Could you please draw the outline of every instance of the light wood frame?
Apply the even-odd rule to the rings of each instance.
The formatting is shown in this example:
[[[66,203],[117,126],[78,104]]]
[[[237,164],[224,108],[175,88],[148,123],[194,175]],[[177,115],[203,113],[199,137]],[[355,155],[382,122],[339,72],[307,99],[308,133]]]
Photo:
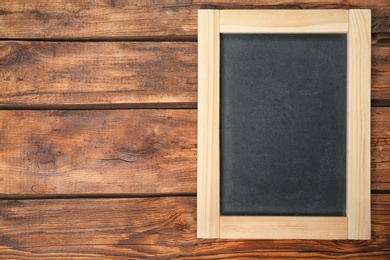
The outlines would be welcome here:
[[[197,238],[296,239],[371,239],[370,192],[370,89],[371,57],[371,10],[353,9],[355,10],[199,10],[198,15],[198,181]],[[317,34],[336,33],[347,34],[347,163],[347,195],[346,202],[347,208],[345,217],[332,217],[316,216],[310,217],[250,216],[220,216],[220,194],[219,113],[220,33],[273,33],[300,34],[304,33]]]

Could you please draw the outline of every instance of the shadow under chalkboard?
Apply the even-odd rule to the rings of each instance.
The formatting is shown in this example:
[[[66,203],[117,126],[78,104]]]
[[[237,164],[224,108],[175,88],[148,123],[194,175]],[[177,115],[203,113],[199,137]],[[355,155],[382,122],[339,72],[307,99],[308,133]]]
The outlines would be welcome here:
[[[221,215],[327,216],[345,216],[346,208],[346,96],[347,42],[346,35],[340,34],[221,34],[220,63],[220,201]]]

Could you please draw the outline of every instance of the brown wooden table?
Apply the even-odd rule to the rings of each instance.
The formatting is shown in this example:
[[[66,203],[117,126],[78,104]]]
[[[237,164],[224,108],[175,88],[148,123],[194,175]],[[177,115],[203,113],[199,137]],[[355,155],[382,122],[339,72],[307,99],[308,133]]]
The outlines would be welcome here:
[[[197,259],[201,257],[214,258],[250,257],[331,258],[343,256],[354,258],[390,259],[390,6],[387,0],[270,1],[185,0],[149,1],[109,0],[88,1],[2,0],[0,4],[0,259],[85,258],[174,258],[185,257]],[[197,83],[197,13],[198,8],[295,8],[372,8],[372,241],[265,240],[196,240]]]

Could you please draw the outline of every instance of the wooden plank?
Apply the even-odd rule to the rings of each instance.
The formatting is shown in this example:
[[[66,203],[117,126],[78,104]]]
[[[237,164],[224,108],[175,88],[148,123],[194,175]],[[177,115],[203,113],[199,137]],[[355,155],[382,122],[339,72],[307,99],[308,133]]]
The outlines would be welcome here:
[[[76,38],[91,39],[112,39],[145,38],[167,36],[174,39],[178,36],[196,36],[196,25],[197,9],[186,0],[160,1],[105,0],[87,1],[68,1],[56,0],[52,1],[38,0],[33,2],[26,0],[5,0],[0,3],[0,24],[2,28],[0,38],[51,38],[72,39]]]
[[[197,112],[193,110],[137,110],[101,111],[0,111],[0,197],[19,196],[40,196],[94,194],[109,194],[196,193],[197,155]],[[390,108],[372,108],[372,133],[371,146],[372,190],[379,191],[390,190]]]
[[[347,95],[347,206],[348,228],[348,239],[370,239],[371,232],[370,203],[370,133],[371,129],[370,124],[370,111],[371,57],[371,10],[349,10],[348,50]]]
[[[390,190],[390,108],[384,108],[376,107],[378,108],[372,108],[371,139],[371,190]]]
[[[0,108],[11,107],[37,107],[41,108],[76,107],[84,106],[89,107],[140,107],[164,105],[166,107],[195,105],[197,101],[197,43],[189,42],[165,43],[113,42],[12,42],[5,41],[0,44]],[[388,85],[390,81],[390,47],[382,44],[375,44],[372,50],[372,99],[390,99],[390,89]]]
[[[87,111],[13,111],[0,111],[0,196],[17,196],[30,195],[35,196],[55,194],[70,194],[74,196],[78,194],[147,194],[196,193],[196,162],[197,158],[196,139],[196,110],[119,110],[107,111],[103,110]]]
[[[220,29],[221,33],[305,33],[348,33],[348,10],[250,10],[220,10]]]
[[[331,258],[340,257],[357,258],[361,257],[374,258],[384,258],[390,254],[390,195],[372,195],[372,239],[368,241],[324,240],[244,240],[196,239],[196,197],[141,198],[119,199],[82,199],[60,200],[0,200],[0,219],[1,223],[0,242],[0,256],[13,259],[24,258],[33,259],[52,258],[60,256],[64,258],[72,256],[82,257],[119,258],[127,257],[162,258],[173,259],[186,257],[199,259],[200,257],[211,258],[269,257],[278,258],[286,257],[305,258]]]
[[[0,93],[0,107],[36,106],[40,107],[50,106],[71,105],[76,106],[80,104],[87,105],[108,104],[112,105],[116,104],[133,105],[149,103],[159,104],[164,103],[195,103],[197,99],[197,79],[196,43],[186,43],[122,42],[6,42],[0,42]]]
[[[198,46],[198,138],[198,181],[197,185],[198,199],[198,223],[197,236],[200,238],[219,238],[219,174],[220,170],[219,143],[219,51],[220,46],[219,21],[219,10],[199,10],[199,17]]]
[[[121,245],[109,246],[111,245],[97,245],[89,246],[81,245],[79,246],[65,246],[51,247],[47,249],[39,248],[33,251],[40,251],[36,253],[25,252],[20,250],[6,249],[3,251],[4,257],[0,256],[0,259],[4,259],[9,260],[11,255],[15,259],[41,259],[46,256],[49,259],[57,258],[62,259],[91,259],[102,258],[106,259],[141,258],[160,258],[162,254],[159,250],[153,248],[158,248],[161,246],[148,246],[148,250],[154,253],[139,253],[139,249],[147,246],[135,246],[130,247]],[[332,252],[319,252],[275,251],[264,251],[244,252],[241,253],[237,252],[225,254],[218,252],[214,254],[208,254],[205,256],[195,256],[187,254],[182,254],[178,256],[172,256],[179,258],[186,257],[190,259],[200,258],[205,259],[247,258],[251,259],[256,258],[279,259],[287,258],[288,259],[334,259],[335,257]],[[361,252],[353,254],[349,254],[350,258],[355,258],[357,254],[359,259],[389,260],[389,251],[374,251],[372,252]],[[340,257],[344,256],[340,254],[336,255]]]
[[[197,32],[197,9],[212,9],[216,8],[225,9],[253,9],[305,9],[309,8],[316,9],[343,9],[360,8],[373,9],[373,33],[390,32],[390,21],[388,17],[390,13],[390,8],[387,0],[370,0],[366,1],[356,0],[343,1],[335,0],[314,1],[310,0],[291,1],[287,0],[272,1],[274,0],[256,1],[248,0],[242,1],[236,0],[232,1],[222,0],[198,0],[194,1],[182,0],[158,1],[107,0],[85,1],[65,1],[55,0],[51,1],[41,0],[30,1],[26,0],[2,0],[0,4],[0,38],[15,39],[19,38],[76,39],[151,39],[168,39],[186,38],[195,39]]]
[[[371,91],[372,99],[381,100],[390,100],[390,84],[389,86],[390,80],[390,45],[385,43],[383,44],[372,45],[372,66],[371,79],[372,77],[371,86]]]
[[[244,238],[249,239],[329,239],[348,239],[347,226],[347,217],[293,217],[257,216],[220,216],[220,238],[231,238],[240,239]]]

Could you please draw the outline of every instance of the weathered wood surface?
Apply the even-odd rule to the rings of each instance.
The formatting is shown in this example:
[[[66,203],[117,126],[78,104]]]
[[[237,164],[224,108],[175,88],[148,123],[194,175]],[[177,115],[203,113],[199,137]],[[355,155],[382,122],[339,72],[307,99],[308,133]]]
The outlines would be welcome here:
[[[371,108],[372,113],[371,114],[372,118],[371,123],[371,190],[390,190],[390,108],[386,107],[380,108],[381,107]]]
[[[195,107],[197,98],[197,52],[196,43],[190,42],[67,42],[16,42],[2,41],[0,45],[0,107],[36,106],[40,108],[50,106],[55,107],[59,105],[86,105],[101,104],[110,105],[121,104],[133,106],[144,103],[168,103],[176,107],[182,103],[192,103]]]
[[[366,257],[386,259],[390,254],[390,195],[372,195],[372,239],[367,241],[325,240],[224,240],[196,239],[196,197],[142,198],[118,199],[82,199],[60,200],[8,200],[0,201],[0,219],[2,226],[0,234],[0,255],[6,254],[15,258],[41,259],[43,257],[52,258],[57,256],[68,257],[72,256],[83,257],[109,257],[113,258],[128,257],[150,257],[156,256],[172,259],[180,257],[188,257],[196,259],[200,257],[217,258],[250,257],[288,257],[303,258]]]
[[[0,199],[3,195],[44,194],[98,194],[103,195],[108,193],[141,195],[150,194],[187,194],[196,192],[196,158],[197,154],[196,143],[196,110],[147,110],[43,111],[8,110],[10,111],[0,111]]]
[[[196,193],[197,119],[196,110],[109,110],[81,111],[34,111],[19,110],[15,111],[0,111],[0,197],[34,196],[92,194],[130,194],[135,195],[155,194]],[[390,190],[390,108],[372,108],[372,190]]]
[[[90,39],[97,38],[101,39],[154,38],[162,37],[174,39],[178,37],[188,37],[192,39],[196,39],[197,21],[197,10],[201,8],[241,9],[246,8],[298,9],[305,8],[365,8],[372,9],[372,33],[390,32],[390,24],[389,20],[390,8],[387,0],[369,0],[365,1],[355,0],[327,0],[321,1],[301,0],[297,1],[281,0],[276,1],[270,0],[251,0],[239,1],[213,0],[215,1],[199,0],[142,1],[120,0],[74,1],[53,0],[55,1],[37,0],[33,1],[27,0],[2,0],[0,4],[0,38],[25,38]]]
[[[0,108],[26,107],[55,108],[67,106],[106,107],[142,107],[146,104],[156,106],[161,105],[167,107],[196,107],[197,97],[197,43],[193,42],[59,42],[6,42],[0,42]],[[372,99],[385,100],[390,99],[390,46],[383,44],[374,44],[372,48]]]
[[[371,85],[371,95],[372,99],[381,100],[390,100],[390,41],[389,43],[379,44],[372,45],[372,52],[371,61],[372,65],[371,70],[371,78],[372,76]]]
[[[150,110],[50,111],[0,111],[0,259],[14,259],[93,258],[116,259],[158,256],[168,258],[251,258],[256,257],[283,258],[329,258],[342,257],[376,259],[390,259],[390,200],[390,178],[390,108],[372,108],[372,221],[372,241],[258,240],[196,240],[196,196],[196,133],[196,110],[154,110],[149,108],[196,108],[197,97],[197,9],[202,8],[241,9],[264,8],[278,9],[327,8],[367,8],[372,9],[372,98],[385,104],[390,100],[390,60],[389,56],[390,8],[388,0],[326,0],[322,1],[302,0],[233,0],[178,0],[156,1],[106,0],[89,1],[2,0],[0,6],[0,109],[9,108],[148,108]],[[152,196],[145,198],[109,199],[76,199],[80,196],[111,196]],[[74,197],[70,199],[3,200],[7,197],[56,197]],[[123,42],[123,40],[152,40],[161,42]]]

